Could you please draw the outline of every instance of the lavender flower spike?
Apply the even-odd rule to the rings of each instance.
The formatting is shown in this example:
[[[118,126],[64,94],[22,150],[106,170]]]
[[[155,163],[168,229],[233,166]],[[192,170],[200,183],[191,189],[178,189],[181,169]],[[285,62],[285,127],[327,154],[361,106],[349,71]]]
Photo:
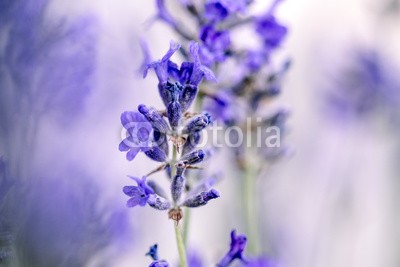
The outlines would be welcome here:
[[[147,185],[145,176],[141,178],[142,179],[135,177],[129,176],[127,176],[136,181],[137,185],[138,186],[125,186],[123,187],[123,191],[126,195],[130,197],[130,198],[127,202],[127,206],[130,207],[134,207],[138,205],[143,206],[145,206],[150,195],[154,193],[153,189]]]
[[[236,231],[232,229],[231,234],[231,240],[230,249],[224,257],[216,266],[219,267],[226,267],[230,265],[235,259],[238,259],[245,263],[247,263],[242,254],[246,246],[247,240],[246,236],[242,235],[236,235]]]

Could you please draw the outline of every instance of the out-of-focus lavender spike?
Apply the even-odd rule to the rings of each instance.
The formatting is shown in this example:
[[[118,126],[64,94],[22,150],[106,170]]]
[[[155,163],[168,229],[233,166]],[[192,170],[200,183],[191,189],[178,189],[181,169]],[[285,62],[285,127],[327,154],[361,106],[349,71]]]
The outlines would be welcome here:
[[[184,189],[185,183],[185,179],[183,176],[179,175],[175,175],[173,179],[172,178],[171,188],[171,192],[172,198],[175,203],[179,201],[182,195]]]
[[[159,195],[159,196],[164,198],[167,199],[168,197],[166,193],[162,187],[160,186],[159,185],[156,181],[152,180],[149,180],[147,183],[149,187],[151,187],[155,193],[155,194]]]
[[[184,201],[182,204],[184,206],[193,208],[198,207],[205,205],[212,199],[218,198],[220,196],[219,192],[214,189],[210,189],[212,190],[206,192],[202,192],[185,200]]]
[[[160,210],[166,210],[170,208],[171,206],[171,202],[166,199],[162,197],[155,194],[152,195],[151,194],[147,200],[147,202],[148,204],[155,209]]]

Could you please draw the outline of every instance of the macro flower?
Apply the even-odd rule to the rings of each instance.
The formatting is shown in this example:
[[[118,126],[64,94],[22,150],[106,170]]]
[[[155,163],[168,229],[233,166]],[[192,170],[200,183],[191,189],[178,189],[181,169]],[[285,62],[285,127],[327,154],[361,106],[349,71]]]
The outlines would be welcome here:
[[[154,194],[154,190],[149,186],[147,185],[145,176],[140,179],[140,178],[129,176],[132,179],[136,181],[137,185],[138,186],[124,186],[123,189],[124,194],[125,194],[131,198],[127,201],[127,206],[130,207],[134,207],[138,205],[143,207],[144,206],[145,206],[151,194]]]

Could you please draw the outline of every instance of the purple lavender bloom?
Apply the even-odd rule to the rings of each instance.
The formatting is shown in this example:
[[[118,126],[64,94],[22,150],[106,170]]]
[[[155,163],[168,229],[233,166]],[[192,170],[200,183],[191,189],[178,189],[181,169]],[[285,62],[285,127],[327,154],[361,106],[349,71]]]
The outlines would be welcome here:
[[[244,259],[243,252],[245,248],[247,243],[247,239],[246,236],[242,235],[236,235],[236,231],[232,229],[231,234],[231,238],[230,249],[220,262],[217,265],[217,267],[226,267],[230,265],[235,259],[241,260],[242,262],[246,263],[248,262]]]
[[[128,151],[126,157],[129,161],[133,160],[139,151],[143,151],[147,149],[149,144],[149,135],[152,129],[151,125],[146,119],[143,115],[137,112],[130,112],[126,111],[121,114],[121,123],[126,130],[128,135],[119,145],[119,151]]]
[[[210,189],[212,190],[206,192],[202,192],[192,197],[187,198],[182,204],[184,206],[193,208],[203,206],[207,204],[210,200],[220,197],[220,196],[219,192],[214,189]]]
[[[136,181],[137,185],[138,186],[125,186],[123,187],[123,191],[126,195],[130,197],[130,198],[127,202],[127,206],[130,207],[134,207],[138,205],[142,206],[142,207],[146,205],[148,199],[151,194],[154,194],[154,190],[149,186],[148,186],[146,182],[146,178],[144,175],[141,179],[136,177],[128,176],[132,179]]]
[[[202,40],[203,44],[201,47],[200,52],[201,61],[207,66],[211,66],[216,62],[221,62],[225,61],[227,52],[231,45],[231,40],[229,31],[225,30],[218,30],[212,25],[204,25],[200,30],[199,38]]]
[[[265,15],[260,17],[255,20],[255,24],[256,32],[258,33],[262,40],[266,49],[269,50],[276,48],[280,45],[287,33],[288,29],[284,26],[278,23],[274,16],[270,12]]]
[[[190,53],[193,59],[193,62],[183,62],[180,68],[170,60],[171,56],[180,48],[180,45],[172,41],[171,40],[170,48],[162,59],[148,64],[144,71],[144,77],[147,77],[148,69],[153,68],[155,71],[159,81],[159,85],[158,86],[160,95],[166,107],[168,107],[171,102],[178,102],[181,106],[180,110],[176,110],[183,112],[189,108],[197,94],[198,89],[197,87],[204,77],[209,80],[215,80],[215,77],[211,70],[201,64],[199,54],[199,47],[197,43],[193,42],[190,43]],[[179,117],[169,113],[173,123],[176,123],[175,119]]]
[[[157,260],[153,262],[148,266],[151,267],[167,267],[169,266],[168,262],[167,262],[164,260]]]
[[[221,21],[227,18],[229,14],[229,12],[227,8],[220,2],[222,1],[214,1],[206,4],[205,7],[204,16],[208,21],[213,23]]]

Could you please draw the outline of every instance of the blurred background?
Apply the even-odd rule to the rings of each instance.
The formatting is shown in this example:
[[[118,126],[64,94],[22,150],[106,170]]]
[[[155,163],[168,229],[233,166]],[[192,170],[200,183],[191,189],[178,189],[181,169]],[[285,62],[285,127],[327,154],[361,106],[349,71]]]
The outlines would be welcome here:
[[[151,244],[158,243],[161,257],[175,265],[177,255],[172,223],[164,213],[147,208],[127,209],[121,187],[131,183],[126,175],[140,175],[156,166],[141,154],[134,162],[126,161],[124,153],[117,151],[122,129],[119,118],[122,111],[136,109],[138,104],[147,103],[161,107],[155,75],[143,80],[138,70],[144,60],[138,40],[145,38],[155,59],[161,57],[168,48],[170,39],[178,39],[166,25],[153,20],[156,10],[154,1],[122,0],[118,1],[92,0],[69,1],[55,0],[0,0],[0,266],[148,266],[150,260],[144,256]],[[298,0],[283,1],[276,15],[291,31],[279,53],[294,60],[278,103],[290,109],[289,134],[285,141],[293,151],[290,156],[271,165],[261,178],[263,235],[270,253],[279,259],[280,266],[305,267],[400,267],[400,261],[400,186],[400,0]],[[223,169],[224,179],[217,187],[222,197],[213,203],[193,212],[190,235],[190,247],[202,255],[207,267],[218,261],[228,248],[231,228],[241,230],[236,218],[234,174],[228,169]],[[223,150],[212,163],[216,169],[228,158]],[[263,10],[270,3],[258,0],[253,10]]]

